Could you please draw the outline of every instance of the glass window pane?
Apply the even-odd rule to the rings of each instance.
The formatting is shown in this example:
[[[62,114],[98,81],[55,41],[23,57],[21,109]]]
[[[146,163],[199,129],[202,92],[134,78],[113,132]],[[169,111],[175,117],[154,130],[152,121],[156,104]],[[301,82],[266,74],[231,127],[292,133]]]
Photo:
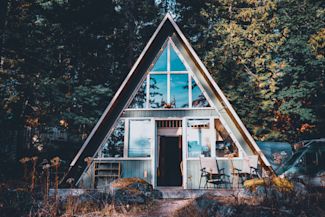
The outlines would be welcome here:
[[[215,119],[216,143],[215,147],[216,149],[216,156],[219,157],[238,157],[239,155],[237,146],[235,144],[219,119]]]
[[[155,63],[155,64],[151,71],[167,71],[167,47],[165,47],[163,51]]]
[[[147,82],[146,78],[144,82],[138,91],[129,107],[130,108],[146,108],[146,85]]]
[[[116,127],[104,145],[99,153],[99,157],[105,158],[106,157],[123,157],[124,144],[125,124],[125,120],[121,119],[118,122]]]
[[[175,50],[174,50],[172,45],[170,45],[170,70],[173,71],[186,71],[186,68],[177,54]]]
[[[150,146],[151,136],[151,125],[150,120],[130,120],[129,137],[129,145],[128,156],[131,157],[150,157],[151,145]]]
[[[150,77],[150,98],[149,100],[151,109],[152,108],[163,108],[166,103],[167,99],[167,75],[165,74],[151,74]]]
[[[208,102],[203,93],[199,87],[196,83],[194,79],[192,77],[192,107],[208,107],[210,106]]]
[[[171,104],[173,108],[185,108],[189,106],[188,99],[188,74],[171,74],[170,77],[170,89],[171,87],[170,94],[170,98]]]
[[[206,157],[210,157],[211,155],[211,143],[210,139],[209,120],[207,119],[197,120],[191,119],[193,120],[188,120],[187,125],[187,131],[188,153],[188,157],[199,157],[202,155]]]

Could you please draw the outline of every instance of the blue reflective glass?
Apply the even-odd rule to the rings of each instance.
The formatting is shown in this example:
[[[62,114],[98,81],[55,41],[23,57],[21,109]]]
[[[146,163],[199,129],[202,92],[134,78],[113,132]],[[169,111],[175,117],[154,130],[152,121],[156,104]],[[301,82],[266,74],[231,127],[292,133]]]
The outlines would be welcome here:
[[[152,108],[163,108],[165,105],[167,101],[167,74],[150,74],[150,85],[149,90],[150,96],[149,101],[151,109]]]
[[[201,90],[192,77],[192,107],[208,107],[210,106],[202,91]]]
[[[155,63],[155,64],[151,71],[167,71],[167,48],[165,47],[163,51]]]
[[[209,120],[199,120],[191,119],[193,120],[188,120],[187,125],[187,131],[188,153],[188,157],[198,157],[202,156],[209,157],[211,156],[211,142],[210,137],[211,137]]]
[[[118,123],[114,130],[110,136],[107,140],[102,147],[98,157],[106,158],[107,157],[123,157],[124,147],[125,124],[125,121],[122,119],[121,118],[118,122]]]
[[[172,44],[171,46],[170,44],[170,70],[173,71],[186,71],[186,68],[177,54],[173,48]]]
[[[152,128],[151,130],[151,124],[150,120],[130,120],[129,131],[129,145],[128,156],[131,157],[150,157],[151,145],[150,146]]]
[[[133,99],[132,103],[130,104],[129,108],[145,108],[146,106],[146,85],[147,87],[146,82],[147,84],[146,79],[144,82]]]
[[[170,98],[171,104],[173,108],[185,108],[189,107],[188,92],[188,74],[171,74],[170,77]]]

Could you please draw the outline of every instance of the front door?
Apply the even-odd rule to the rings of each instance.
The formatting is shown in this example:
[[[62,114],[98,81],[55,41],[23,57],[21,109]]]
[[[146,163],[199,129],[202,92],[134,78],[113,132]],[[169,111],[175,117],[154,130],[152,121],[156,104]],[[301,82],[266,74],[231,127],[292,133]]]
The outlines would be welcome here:
[[[160,136],[159,151],[159,162],[157,178],[157,186],[181,186],[182,184],[181,161],[182,163],[182,143],[181,136]]]

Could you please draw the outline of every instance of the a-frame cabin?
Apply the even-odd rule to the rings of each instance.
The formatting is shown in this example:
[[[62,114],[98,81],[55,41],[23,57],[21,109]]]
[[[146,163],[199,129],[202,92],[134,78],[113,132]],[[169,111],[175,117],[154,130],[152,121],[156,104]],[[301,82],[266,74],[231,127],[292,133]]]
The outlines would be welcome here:
[[[258,155],[259,165],[264,174],[274,174],[269,163],[221,90],[211,76],[171,16],[167,14],[160,24],[94,128],[80,150],[71,163],[69,171],[61,182],[63,188],[69,178],[73,178],[77,186],[86,188],[105,187],[115,177],[140,177],[155,186],[181,186],[185,189],[190,188],[198,188],[201,174],[200,169],[200,157],[212,157],[217,160],[219,167],[225,168],[225,172],[230,174],[233,165],[242,166],[246,156]]]

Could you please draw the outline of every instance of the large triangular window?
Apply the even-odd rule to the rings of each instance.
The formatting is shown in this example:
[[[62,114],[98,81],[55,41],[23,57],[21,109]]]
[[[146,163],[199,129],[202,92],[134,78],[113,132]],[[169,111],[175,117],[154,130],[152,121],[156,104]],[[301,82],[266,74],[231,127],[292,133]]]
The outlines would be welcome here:
[[[178,55],[173,47],[174,46],[170,46],[170,71],[186,71],[186,67],[185,66]]]
[[[191,85],[192,91],[192,107],[196,108],[199,107],[208,107],[210,106],[207,100],[202,91],[198,85],[193,78],[192,81]]]
[[[167,109],[176,108],[194,108],[211,107],[204,93],[191,72],[179,50],[170,38],[168,38],[156,56],[148,71],[147,77],[130,104],[129,108],[134,109],[150,109],[169,108]]]
[[[168,51],[167,47],[165,47],[161,49],[163,51],[161,52],[156,56],[158,57],[155,62],[154,67],[153,65],[152,71],[156,71],[159,72],[163,71],[167,71],[167,49]]]

